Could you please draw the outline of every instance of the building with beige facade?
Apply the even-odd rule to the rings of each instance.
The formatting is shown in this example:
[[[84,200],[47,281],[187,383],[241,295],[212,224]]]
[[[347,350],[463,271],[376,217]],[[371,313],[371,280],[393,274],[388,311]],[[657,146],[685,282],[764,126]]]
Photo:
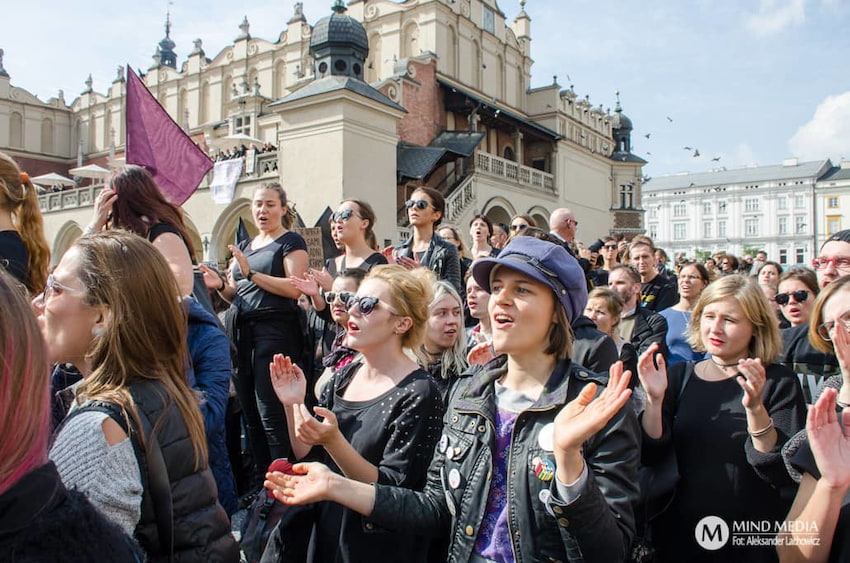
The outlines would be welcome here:
[[[299,3],[276,39],[253,38],[247,19],[240,24],[232,43],[209,57],[200,38],[181,64],[170,34],[170,21],[142,80],[175,121],[212,155],[229,148],[228,138],[252,138],[259,149],[265,142],[275,147],[272,151],[254,152],[248,141],[244,168],[231,203],[213,203],[207,179],[183,207],[200,259],[223,261],[239,217],[249,218],[250,193],[264,181],[281,181],[305,225],[314,225],[343,198],[365,199],[375,207],[379,219],[375,230],[381,243],[393,243],[404,235],[403,202],[414,188],[424,184],[441,190],[447,197],[446,222],[465,230],[473,214],[484,213],[494,221],[507,222],[514,213],[529,213],[545,228],[552,209],[569,206],[581,220],[580,238],[592,240],[605,233],[632,235],[644,231],[641,197],[644,161],[630,152],[631,120],[622,112],[618,98],[613,112],[558,84],[530,89],[532,22],[524,7],[510,22],[495,0],[352,0],[311,26]],[[84,91],[67,106],[62,94],[43,103],[0,73],[0,147],[31,169],[63,173],[80,164],[121,165],[125,140],[124,69],[119,66],[114,81],[101,92],[88,79]],[[48,237],[57,257],[83,231],[101,180],[83,178],[71,189],[42,195]]]

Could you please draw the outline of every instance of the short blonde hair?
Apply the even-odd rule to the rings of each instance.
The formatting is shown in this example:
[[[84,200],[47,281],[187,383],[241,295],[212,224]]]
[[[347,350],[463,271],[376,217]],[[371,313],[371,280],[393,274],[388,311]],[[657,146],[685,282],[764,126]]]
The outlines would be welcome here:
[[[429,314],[429,306],[432,300],[435,277],[431,271],[425,268],[418,268],[410,270],[398,265],[380,265],[371,269],[364,280],[373,279],[378,279],[389,285],[390,299],[390,305],[403,317],[409,317],[412,321],[411,328],[402,335],[402,346],[415,351],[419,350],[423,341]]]
[[[762,359],[765,365],[773,363],[775,359],[782,351],[782,342],[775,313],[770,306],[763,292],[754,280],[748,276],[736,274],[723,277],[709,284],[702,293],[693,311],[690,323],[688,342],[695,350],[704,352],[705,348],[700,330],[701,316],[706,306],[726,298],[733,298],[739,305],[745,317],[753,326],[753,334],[748,347],[748,357]]]
[[[819,325],[825,322],[823,310],[827,301],[837,294],[848,289],[850,282],[850,276],[842,276],[827,285],[818,295],[813,307],[809,324],[808,338],[811,345],[818,350],[827,354],[835,354],[834,348],[832,342],[823,340],[817,331]]]

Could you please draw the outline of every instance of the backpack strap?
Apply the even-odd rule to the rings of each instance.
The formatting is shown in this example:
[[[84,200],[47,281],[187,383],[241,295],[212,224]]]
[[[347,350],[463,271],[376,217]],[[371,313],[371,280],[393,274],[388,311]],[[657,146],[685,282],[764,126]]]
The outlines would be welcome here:
[[[146,473],[152,501],[160,543],[168,557],[169,561],[173,560],[174,551],[173,528],[173,507],[170,482],[161,447],[148,417],[142,410],[136,408],[141,424],[144,437],[144,448],[139,438],[139,433],[128,420],[123,409],[116,404],[104,401],[91,401],[85,405],[70,412],[57,430],[56,434],[74,417],[85,412],[100,412],[107,415],[118,424],[131,440],[141,471]]]

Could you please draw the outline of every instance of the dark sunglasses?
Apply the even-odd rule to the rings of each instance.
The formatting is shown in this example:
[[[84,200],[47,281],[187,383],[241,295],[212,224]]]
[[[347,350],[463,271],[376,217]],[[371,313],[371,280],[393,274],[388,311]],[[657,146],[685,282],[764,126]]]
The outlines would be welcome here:
[[[411,200],[413,199],[405,201],[405,207],[408,209],[415,207],[420,210],[423,210],[432,205],[428,201],[424,200]]]
[[[519,224],[517,225],[511,225],[510,228],[511,231],[520,231],[524,230],[530,226],[527,224]]]
[[[324,298],[326,303],[330,305],[338,298],[347,308],[348,301],[353,298],[355,294],[352,292],[344,291],[342,292],[329,292],[325,293]]]
[[[606,244],[602,246],[607,250],[616,250],[618,249],[618,245],[614,244]]]
[[[346,221],[351,218],[355,211],[351,209],[346,209],[339,212],[334,213],[332,217],[333,222],[339,222]]]
[[[374,311],[377,305],[381,302],[379,298],[372,296],[365,296],[357,297],[353,295],[345,302],[346,310],[350,312],[354,307],[356,305],[363,316],[368,316]],[[390,306],[383,302],[383,306],[392,314],[397,316],[400,314]]]
[[[792,292],[786,293],[779,293],[774,297],[775,302],[781,306],[788,305],[790,298],[792,295],[797,303],[802,303],[808,300],[809,290],[797,290]]]

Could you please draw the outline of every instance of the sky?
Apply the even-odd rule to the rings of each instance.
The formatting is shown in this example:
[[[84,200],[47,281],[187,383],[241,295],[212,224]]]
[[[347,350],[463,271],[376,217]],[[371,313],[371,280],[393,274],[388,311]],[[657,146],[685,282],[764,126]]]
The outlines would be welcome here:
[[[664,0],[527,0],[525,8],[532,21],[532,87],[550,85],[555,75],[562,88],[573,86],[578,95],[613,111],[618,90],[623,109],[633,122],[632,152],[648,161],[643,171],[650,176],[775,164],[793,156],[803,161],[831,158],[834,164],[850,157],[850,78],[845,69],[850,50],[850,2],[843,0]],[[87,0],[84,4],[57,0],[11,3],[0,20],[0,47],[5,51],[4,66],[14,84],[46,100],[62,89],[69,104],[85,87],[84,81],[91,72],[95,91],[106,92],[121,64],[147,69],[157,42],[164,36],[165,11],[170,8],[179,66],[192,49],[192,40],[200,37],[210,58],[236,39],[243,16],[249,17],[251,35],[275,42],[293,13],[294,0],[256,0],[243,4],[219,0],[158,0],[142,3],[121,3],[110,0]],[[311,25],[330,12],[332,0],[304,0],[304,13]],[[520,10],[519,0],[498,0],[499,7],[511,22]]]

